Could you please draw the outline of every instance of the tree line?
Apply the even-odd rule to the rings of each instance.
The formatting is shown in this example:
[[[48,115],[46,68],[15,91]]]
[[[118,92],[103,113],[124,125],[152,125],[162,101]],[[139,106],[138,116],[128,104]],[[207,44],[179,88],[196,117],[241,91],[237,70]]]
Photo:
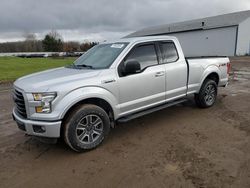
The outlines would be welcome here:
[[[0,43],[0,53],[17,52],[82,52],[86,51],[97,44],[99,43],[95,42],[90,42],[86,41],[81,43],[80,42],[72,41],[64,42],[62,37],[59,33],[55,31],[52,31],[45,35],[45,36],[42,40],[38,40],[34,34],[26,34],[25,39],[24,41],[8,42]]]

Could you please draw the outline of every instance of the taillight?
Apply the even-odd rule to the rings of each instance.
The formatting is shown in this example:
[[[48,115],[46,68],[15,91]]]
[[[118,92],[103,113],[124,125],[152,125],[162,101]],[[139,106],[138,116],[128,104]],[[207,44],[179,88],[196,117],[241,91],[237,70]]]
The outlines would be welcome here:
[[[231,66],[229,61],[227,64],[227,74],[229,74]]]

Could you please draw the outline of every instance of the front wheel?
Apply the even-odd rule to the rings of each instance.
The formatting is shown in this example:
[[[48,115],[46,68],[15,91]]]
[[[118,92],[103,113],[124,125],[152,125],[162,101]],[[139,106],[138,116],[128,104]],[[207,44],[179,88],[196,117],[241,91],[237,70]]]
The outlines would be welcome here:
[[[108,135],[110,128],[110,122],[109,118],[107,114],[103,109],[95,105],[87,104],[79,107],[72,111],[69,116],[66,120],[64,124],[64,139],[67,145],[69,145],[74,151],[81,152],[87,150],[93,149],[102,143],[103,139]]]
[[[202,85],[199,93],[197,94],[195,94],[195,101],[198,107],[199,106],[201,108],[207,108],[213,106],[216,100],[217,94],[217,85],[215,81],[214,80],[206,79]]]

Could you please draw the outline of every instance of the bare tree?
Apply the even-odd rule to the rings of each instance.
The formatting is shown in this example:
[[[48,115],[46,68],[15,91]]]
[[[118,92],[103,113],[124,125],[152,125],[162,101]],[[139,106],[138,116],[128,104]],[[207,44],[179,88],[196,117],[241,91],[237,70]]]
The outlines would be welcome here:
[[[37,51],[36,44],[37,40],[36,39],[36,35],[32,33],[25,33],[24,35],[25,39],[23,43],[23,50],[26,52],[32,52]]]
[[[36,41],[36,35],[33,33],[26,33],[23,35],[25,39],[25,41]]]

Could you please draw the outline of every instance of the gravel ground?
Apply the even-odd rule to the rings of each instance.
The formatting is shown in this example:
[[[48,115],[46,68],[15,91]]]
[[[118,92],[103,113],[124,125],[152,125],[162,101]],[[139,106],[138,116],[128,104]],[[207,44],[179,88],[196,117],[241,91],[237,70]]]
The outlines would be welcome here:
[[[9,85],[0,85],[0,187],[94,187],[236,187],[244,188],[250,187],[250,66],[250,57],[242,58],[232,58],[232,78],[227,88],[220,88],[218,99],[214,107],[207,109],[198,109],[192,101],[148,115],[118,126],[112,130],[109,137],[101,146],[94,150],[80,154],[74,153],[61,142],[53,145],[43,144],[33,137],[25,136],[23,132],[19,131],[11,117],[12,104]]]

